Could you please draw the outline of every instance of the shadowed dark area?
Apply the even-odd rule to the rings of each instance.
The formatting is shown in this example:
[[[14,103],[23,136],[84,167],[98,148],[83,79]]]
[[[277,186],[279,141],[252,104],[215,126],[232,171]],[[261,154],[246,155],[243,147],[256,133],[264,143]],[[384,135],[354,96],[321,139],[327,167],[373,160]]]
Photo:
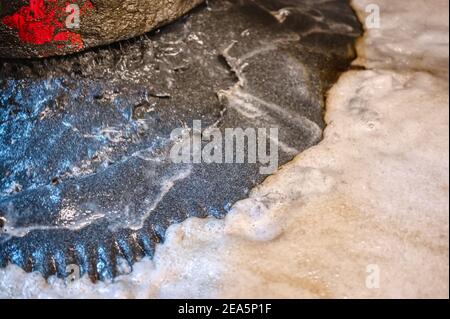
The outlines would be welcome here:
[[[131,265],[144,256],[153,256],[155,244],[163,242],[167,227],[191,217],[224,217],[235,202],[246,197],[250,190],[267,178],[260,173],[261,164],[174,164],[168,156],[176,141],[170,138],[171,132],[178,127],[192,127],[193,120],[201,120],[203,127],[232,128],[279,128],[279,165],[286,163],[297,154],[319,142],[322,138],[325,93],[355,57],[353,46],[361,31],[360,25],[347,1],[287,0],[258,1],[211,1],[177,22],[157,32],[139,38],[67,57],[33,61],[0,61],[0,230],[0,267],[13,262],[27,271],[39,271],[46,277],[55,274],[64,279],[68,265],[77,265],[94,280],[108,280],[122,273],[119,265],[124,258]]]

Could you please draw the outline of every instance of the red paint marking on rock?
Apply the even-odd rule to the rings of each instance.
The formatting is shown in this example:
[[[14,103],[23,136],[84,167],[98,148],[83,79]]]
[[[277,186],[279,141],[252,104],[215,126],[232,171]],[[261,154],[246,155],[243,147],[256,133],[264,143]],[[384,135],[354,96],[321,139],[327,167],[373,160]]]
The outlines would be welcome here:
[[[67,30],[65,26],[65,21],[68,15],[66,8],[69,3],[64,3],[58,0],[30,0],[29,5],[21,8],[11,16],[7,16],[2,19],[2,23],[9,27],[17,30],[19,38],[23,42],[34,45],[42,45],[51,43],[55,43],[57,48],[61,48],[65,44],[80,50],[84,47],[81,35]],[[75,2],[84,3],[80,8],[80,15],[89,10],[93,10],[94,7],[90,0],[78,0],[71,3],[76,4]]]

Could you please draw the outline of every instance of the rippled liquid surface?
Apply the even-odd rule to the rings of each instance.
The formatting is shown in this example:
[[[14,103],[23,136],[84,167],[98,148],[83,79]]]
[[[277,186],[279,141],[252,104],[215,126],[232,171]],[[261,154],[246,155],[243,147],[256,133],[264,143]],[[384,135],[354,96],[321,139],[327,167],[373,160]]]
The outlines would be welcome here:
[[[29,271],[40,271],[46,276],[54,274],[65,278],[67,265],[76,264],[93,279],[107,279],[120,274],[120,260],[125,259],[130,265],[144,255],[152,256],[155,244],[163,240],[166,228],[189,217],[224,216],[233,203],[247,196],[251,189],[267,177],[260,173],[260,164],[173,164],[168,155],[175,142],[170,136],[173,129],[192,126],[193,120],[201,120],[204,127],[233,128],[280,128],[280,164],[287,163],[294,155],[321,141],[324,124],[322,117],[325,92],[354,58],[353,43],[360,33],[360,26],[347,1],[277,1],[212,1],[182,20],[156,33],[128,42],[70,57],[39,61],[0,61],[0,228],[0,267],[12,262]]]

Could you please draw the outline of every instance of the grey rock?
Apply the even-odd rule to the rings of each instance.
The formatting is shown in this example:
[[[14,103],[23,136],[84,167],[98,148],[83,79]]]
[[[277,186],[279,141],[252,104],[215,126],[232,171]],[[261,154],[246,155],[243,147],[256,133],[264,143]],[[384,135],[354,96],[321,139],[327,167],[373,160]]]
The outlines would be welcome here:
[[[93,47],[135,37],[175,20],[205,0],[73,0],[69,2],[65,0],[36,0],[30,1],[0,0],[0,57],[17,58],[33,58],[67,54],[81,51]],[[74,8],[67,8],[68,4],[77,6],[80,10],[75,13]],[[74,13],[80,18],[77,22]]]

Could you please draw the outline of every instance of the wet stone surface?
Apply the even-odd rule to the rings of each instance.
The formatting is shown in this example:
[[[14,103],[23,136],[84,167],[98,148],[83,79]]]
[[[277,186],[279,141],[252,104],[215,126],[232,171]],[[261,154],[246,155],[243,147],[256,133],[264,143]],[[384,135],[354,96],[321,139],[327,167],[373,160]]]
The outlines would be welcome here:
[[[172,147],[187,140],[170,138],[173,129],[193,127],[193,120],[200,120],[203,128],[217,128],[222,132],[227,128],[279,128],[279,165],[291,160],[296,154],[318,143],[322,138],[325,93],[354,57],[353,45],[362,30],[347,1],[327,1],[261,0],[256,1],[211,1],[181,20],[153,34],[74,56],[36,61],[1,61],[0,69],[0,267],[13,262],[28,271],[38,271],[47,277],[54,274],[64,278],[71,265],[77,265],[94,280],[108,280],[122,273],[121,261],[126,260],[131,265],[144,256],[152,256],[156,244],[163,241],[167,227],[191,217],[224,217],[235,202],[246,197],[251,189],[268,176],[260,173],[261,164],[174,164],[169,155]]]
[[[0,0],[0,57],[15,58],[33,58],[67,54],[81,51],[93,47],[131,38],[137,36],[173,21],[204,1],[202,0],[74,0],[69,1],[65,0]]]

